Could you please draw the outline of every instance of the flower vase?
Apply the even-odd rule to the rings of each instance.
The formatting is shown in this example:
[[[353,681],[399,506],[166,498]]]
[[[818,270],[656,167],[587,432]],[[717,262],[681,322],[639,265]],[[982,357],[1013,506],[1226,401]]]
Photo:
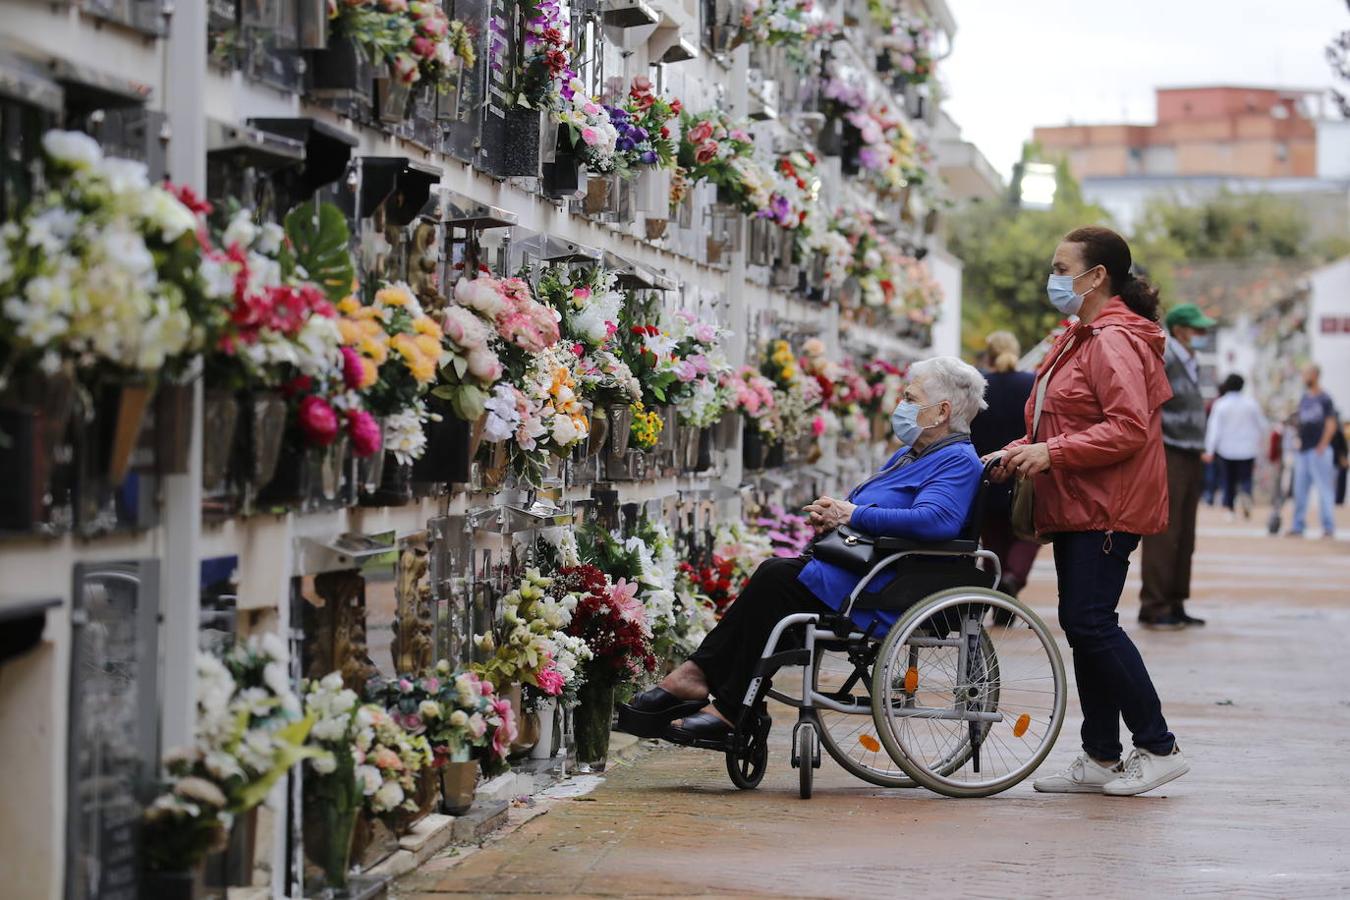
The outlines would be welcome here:
[[[209,389],[204,392],[202,457],[202,489],[204,494],[211,495],[222,492],[225,488],[230,466],[230,459],[234,449],[240,409],[239,401],[231,391]]]
[[[245,406],[246,412],[245,423],[248,429],[248,464],[245,469],[248,480],[256,488],[265,485],[271,481],[276,471],[285,435],[287,414],[286,404],[278,392],[258,392],[248,396]]]
[[[379,446],[370,455],[363,457],[355,457],[355,475],[354,479],[356,490],[362,493],[372,493],[378,490],[383,478],[386,454],[384,449],[385,435],[385,430],[381,422]]]
[[[577,763],[577,771],[584,773],[602,773],[606,765],[614,707],[615,685],[589,677],[579,690],[579,704],[573,713],[573,733]]]
[[[542,190],[545,195],[555,199],[573,197],[582,189],[581,170],[581,160],[568,127],[559,125],[557,129],[556,140],[556,149],[552,159],[542,164]]]
[[[423,455],[413,463],[412,478],[413,482],[464,484],[470,483],[471,464],[482,435],[481,428],[458,417],[448,402],[434,398],[429,403],[430,411],[440,415],[440,421],[429,421],[423,426],[428,441]]]
[[[193,384],[162,384],[155,395],[155,444],[156,466],[159,474],[183,474],[187,472],[193,413]]]
[[[595,216],[609,211],[612,182],[608,177],[594,176],[587,179],[583,205],[584,212],[588,215]]]
[[[713,428],[703,428],[698,431],[697,448],[695,458],[695,471],[702,472],[707,471],[713,467],[714,433]]]
[[[622,459],[626,453],[630,438],[634,415],[631,405],[615,405],[607,408],[606,412],[610,423],[609,432],[610,438],[609,451],[611,458]]]
[[[765,466],[768,468],[779,468],[785,465],[786,457],[785,443],[780,439],[769,446],[765,459]]]
[[[584,458],[590,460],[599,456],[605,447],[609,434],[609,418],[604,408],[595,408],[592,412],[590,420],[590,427],[585,447]]]
[[[742,460],[745,470],[755,471],[763,469],[765,465],[766,449],[762,434],[754,423],[748,422],[744,426],[742,449]]]
[[[833,118],[826,121],[819,133],[817,140],[817,146],[822,156],[831,157],[839,157],[842,152],[842,120]]]
[[[52,523],[54,509],[58,504],[52,490],[53,472],[57,467],[58,448],[66,442],[70,420],[75,404],[75,381],[72,369],[64,368],[50,375],[35,371],[13,376],[0,393],[0,433],[9,439],[0,441],[0,470],[8,475],[0,484],[0,529],[22,531]]]
[[[97,414],[106,476],[109,484],[115,487],[121,484],[130,470],[132,455],[136,448],[152,395],[148,385],[123,385],[106,389],[101,398]]]
[[[551,759],[555,751],[555,724],[558,708],[557,698],[549,698],[540,703],[538,709],[535,714],[538,725],[537,739],[529,754],[529,759]]]
[[[409,117],[413,94],[411,86],[403,83],[393,76],[375,79],[378,118],[381,122],[389,124],[402,122]]]
[[[460,816],[468,812],[474,802],[479,773],[479,764],[477,760],[448,761],[439,768],[441,791],[440,811],[446,815]]]
[[[523,710],[522,701],[522,686],[518,683],[511,683],[500,689],[500,695],[509,701],[513,712],[513,716],[517,726],[517,735],[510,745],[509,755],[518,756],[525,753],[532,747],[534,742],[531,738],[531,727],[526,714]],[[537,738],[537,719],[533,726],[533,736]]]
[[[306,770],[303,834],[305,853],[323,872],[325,886],[339,891],[348,885],[354,834],[363,799],[354,774],[354,761],[349,752],[335,751],[338,761],[336,770],[324,776]]]
[[[143,877],[140,896],[157,898],[155,900],[196,900],[202,881],[202,863],[190,870],[167,871],[154,871],[146,872]]]
[[[371,507],[393,507],[406,505],[412,501],[411,478],[412,465],[401,463],[389,451],[385,451],[386,458],[383,464],[382,478],[376,490],[362,496],[361,505]]]

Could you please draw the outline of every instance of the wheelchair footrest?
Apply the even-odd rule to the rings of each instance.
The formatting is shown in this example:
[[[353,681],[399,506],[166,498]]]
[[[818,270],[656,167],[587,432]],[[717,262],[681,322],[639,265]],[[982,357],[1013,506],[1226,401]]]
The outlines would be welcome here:
[[[811,655],[809,651],[804,648],[780,652],[761,659],[757,665],[754,673],[756,677],[771,675],[779,669],[786,666],[805,666],[811,662]]]

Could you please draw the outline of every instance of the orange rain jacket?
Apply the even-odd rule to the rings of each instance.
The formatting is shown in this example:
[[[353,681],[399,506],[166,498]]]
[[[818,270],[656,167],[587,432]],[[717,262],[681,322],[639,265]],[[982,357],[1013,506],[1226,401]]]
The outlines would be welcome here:
[[[1045,395],[1038,439],[1048,444],[1051,470],[1035,477],[1035,522],[1038,533],[1097,531],[1155,534],[1167,530],[1168,502],[1166,467],[1161,428],[1161,405],[1173,395],[1162,361],[1166,337],[1160,325],[1131,311],[1119,297],[1113,297],[1089,326],[1077,322],[1062,334],[1042,363],[1038,380],[1073,335],[1077,339],[1055,369]],[[1024,409],[1028,434],[1033,422],[1035,390]],[[1009,448],[1030,442],[1025,437],[1008,444]]]

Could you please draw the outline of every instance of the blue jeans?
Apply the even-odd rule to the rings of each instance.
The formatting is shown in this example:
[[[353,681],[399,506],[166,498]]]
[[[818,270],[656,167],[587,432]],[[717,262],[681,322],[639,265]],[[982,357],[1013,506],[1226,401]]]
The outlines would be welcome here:
[[[1317,491],[1323,532],[1328,535],[1334,534],[1335,528],[1333,513],[1335,477],[1333,455],[1329,447],[1320,452],[1313,450],[1302,450],[1296,456],[1294,474],[1294,489],[1295,507],[1291,531],[1296,534],[1303,534],[1307,515],[1309,488],[1315,486]]]
[[[1163,756],[1171,752],[1176,742],[1162,715],[1161,704],[1138,649],[1119,625],[1116,609],[1123,592],[1131,554],[1141,541],[1137,534],[1094,532],[1058,533],[1053,541],[1059,592],[1059,618],[1070,645],[1084,720],[1081,733],[1083,750],[1096,760],[1109,761],[1121,757],[1120,724],[1122,716],[1132,735],[1134,746]]]

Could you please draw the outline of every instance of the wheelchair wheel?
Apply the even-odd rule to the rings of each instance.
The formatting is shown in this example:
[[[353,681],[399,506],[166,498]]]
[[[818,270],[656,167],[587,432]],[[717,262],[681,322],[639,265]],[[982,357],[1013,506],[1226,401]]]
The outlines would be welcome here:
[[[819,739],[815,728],[809,721],[799,723],[794,732],[794,755],[799,774],[799,792],[801,799],[810,799],[812,795],[814,770],[819,762]]]
[[[728,776],[735,786],[742,790],[753,790],[761,783],[767,768],[768,746],[768,736],[771,724],[766,715],[761,718],[760,725],[744,746],[737,750],[728,750],[725,754]]]
[[[820,726],[819,738],[824,749],[845,771],[869,783],[888,788],[912,788],[918,785],[895,762],[881,744],[871,710],[872,667],[868,665],[860,675],[845,651],[818,647],[815,656],[813,682],[818,692],[831,696],[841,703],[855,703],[865,713],[851,715],[816,706],[816,713]]]
[[[925,788],[953,797],[989,796],[1017,784],[1038,767],[1052,747],[1064,720],[1067,683],[1059,651],[1043,620],[1014,598],[985,588],[963,587],[932,594],[906,612],[889,632],[874,663],[872,692],[874,721],[884,746],[903,771]],[[1000,624],[988,624],[990,611],[1001,610]]]

